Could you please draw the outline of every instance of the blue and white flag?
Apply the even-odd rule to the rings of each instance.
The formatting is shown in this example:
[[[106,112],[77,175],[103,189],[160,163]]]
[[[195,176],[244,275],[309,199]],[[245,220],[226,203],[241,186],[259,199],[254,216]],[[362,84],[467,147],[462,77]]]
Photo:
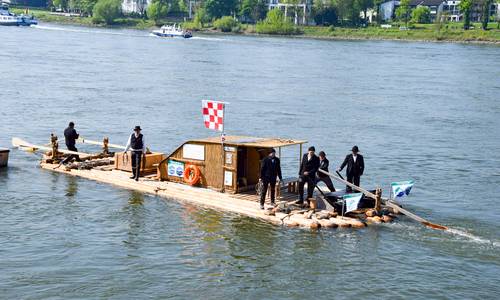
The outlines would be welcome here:
[[[346,210],[345,211],[346,213],[352,211],[356,210],[358,209],[358,205],[363,196],[363,194],[361,193],[355,193],[351,194],[347,194],[343,196],[345,203]]]
[[[394,198],[397,198],[409,195],[410,192],[414,184],[414,183],[411,179],[410,181],[394,182],[391,185]]]

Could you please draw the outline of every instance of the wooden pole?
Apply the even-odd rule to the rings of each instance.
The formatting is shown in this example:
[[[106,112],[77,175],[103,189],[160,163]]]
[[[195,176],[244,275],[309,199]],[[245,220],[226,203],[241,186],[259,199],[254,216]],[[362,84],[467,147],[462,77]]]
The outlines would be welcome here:
[[[106,145],[102,142],[90,140],[82,138],[78,138],[80,139],[77,139],[77,142],[84,144],[88,144],[102,146]],[[107,143],[107,147],[121,149],[126,149],[126,147],[124,146],[115,144]],[[109,143],[109,138],[108,141]]]
[[[26,148],[32,151],[42,150],[47,151],[53,151],[52,147],[49,147],[41,145],[35,145],[18,138],[12,138],[12,145],[15,147],[22,148],[20,149]],[[62,153],[69,154],[84,156],[90,156],[92,155],[88,153],[78,152],[68,150],[58,149],[58,152]]]
[[[445,226],[433,223],[430,222],[402,208],[397,205],[390,199],[380,197],[380,203],[397,210],[412,219],[416,221],[421,223],[426,226],[435,229],[446,230],[449,229]],[[342,179],[330,173],[320,169],[318,171],[323,173],[329,176],[334,179],[343,183],[355,190],[360,192],[367,196],[372,198],[377,201],[377,195],[374,194],[345,180]]]
[[[381,209],[382,195],[382,190],[381,188],[377,188],[376,190],[375,209],[378,213]]]

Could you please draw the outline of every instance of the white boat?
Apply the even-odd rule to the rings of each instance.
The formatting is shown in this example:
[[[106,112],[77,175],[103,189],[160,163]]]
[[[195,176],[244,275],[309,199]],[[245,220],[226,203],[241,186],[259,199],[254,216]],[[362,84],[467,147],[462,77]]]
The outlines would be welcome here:
[[[34,16],[27,15],[23,14],[19,15],[16,15],[10,12],[9,9],[8,2],[4,1],[2,1],[0,5],[0,25],[7,26],[24,26],[37,25],[38,23]]]
[[[153,30],[151,33],[157,36],[162,37],[176,37],[191,38],[192,36],[192,32],[188,30],[183,30],[180,26],[180,25],[176,26],[176,24],[172,25],[163,25],[160,29],[156,30]]]

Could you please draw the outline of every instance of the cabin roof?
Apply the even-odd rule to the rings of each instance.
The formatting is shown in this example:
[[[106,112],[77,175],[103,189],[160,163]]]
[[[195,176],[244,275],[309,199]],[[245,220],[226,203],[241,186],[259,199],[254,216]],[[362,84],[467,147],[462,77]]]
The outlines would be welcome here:
[[[307,143],[307,140],[297,140],[282,138],[264,138],[244,136],[225,136],[225,145],[254,147],[269,148],[287,147],[285,146],[297,145]],[[220,137],[208,137],[208,138],[192,140],[192,142],[215,143],[219,144],[221,141]]]

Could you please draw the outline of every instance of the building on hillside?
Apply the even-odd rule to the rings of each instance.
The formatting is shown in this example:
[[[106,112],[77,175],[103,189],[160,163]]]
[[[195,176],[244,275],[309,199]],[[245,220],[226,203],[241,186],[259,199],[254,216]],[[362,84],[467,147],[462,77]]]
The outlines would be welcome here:
[[[379,18],[383,21],[388,21],[393,20],[395,16],[395,12],[397,8],[400,4],[400,1],[396,0],[388,0],[390,1],[383,2],[380,6],[379,13],[381,14],[381,18]]]
[[[460,0],[410,0],[410,7],[413,9],[419,6],[425,6],[429,8],[431,13],[431,21],[434,22],[439,15],[444,14],[446,15],[449,21],[456,22],[463,21],[463,14],[459,8]],[[396,0],[390,0],[381,4],[380,7],[381,19],[384,21],[394,20],[396,10],[400,5],[400,1]],[[485,0],[478,0],[474,2],[471,14],[471,22],[480,22],[482,17],[482,8]],[[490,7],[489,12],[489,16],[499,17],[499,4],[493,2]]]
[[[279,0],[269,0],[268,9],[271,10],[277,8],[281,9],[285,15],[291,17],[296,25],[301,24],[308,24],[308,19],[311,14],[312,4],[312,0],[305,0],[297,1],[300,3],[296,4],[285,3],[285,1]]]
[[[436,20],[437,16],[441,15],[442,12],[446,2],[445,0],[410,0],[410,5],[411,9],[414,9],[420,6],[423,6],[429,8],[430,12],[430,17],[432,23]]]
[[[444,10],[447,14],[448,21],[457,22],[463,21],[463,13],[459,10],[459,5],[461,1],[457,0],[453,0],[445,2]],[[477,0],[479,1],[474,1],[471,14],[471,22],[480,22],[482,18],[484,0]],[[499,10],[499,3],[492,2],[489,8],[489,16],[499,18],[500,11]]]

